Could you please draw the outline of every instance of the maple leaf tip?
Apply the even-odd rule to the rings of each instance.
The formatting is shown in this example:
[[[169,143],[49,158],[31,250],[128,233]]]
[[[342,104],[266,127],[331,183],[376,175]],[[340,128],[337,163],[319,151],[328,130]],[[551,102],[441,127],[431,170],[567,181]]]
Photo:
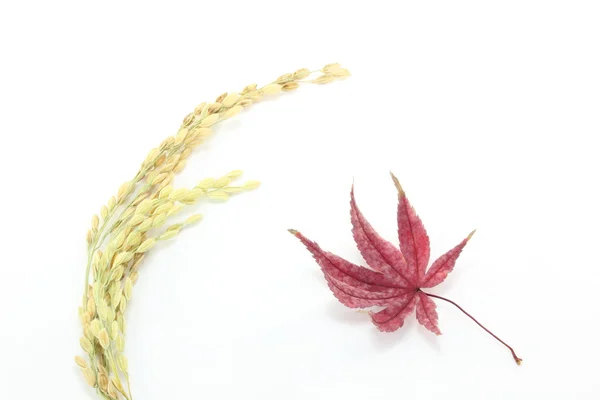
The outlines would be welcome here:
[[[390,174],[395,186],[396,186],[397,190],[398,190],[399,196],[404,197],[405,195],[405,193],[396,176],[390,171]]]
[[[476,232],[476,229],[474,230],[467,236],[466,240],[469,241]]]

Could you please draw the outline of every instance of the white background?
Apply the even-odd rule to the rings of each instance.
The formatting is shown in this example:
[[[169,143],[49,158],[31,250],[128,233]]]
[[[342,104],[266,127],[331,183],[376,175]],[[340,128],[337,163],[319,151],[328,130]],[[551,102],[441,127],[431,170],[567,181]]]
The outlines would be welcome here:
[[[7,1],[0,4],[0,127],[1,141],[0,384],[3,399],[93,399],[72,359],[80,353],[77,308],[82,292],[86,233],[91,215],[135,172],[147,151],[176,130],[182,118],[199,103],[254,82],[267,83],[284,73],[337,61],[352,70],[352,78],[322,87],[310,86],[256,106],[217,128],[217,135],[200,148],[176,183],[186,185],[239,168],[264,185],[225,204],[204,203],[197,208],[206,215],[204,222],[153,252],[141,272],[128,315],[127,347],[135,399],[495,399],[591,399],[600,397],[598,327],[599,232],[598,147],[600,92],[600,5],[594,1],[542,1],[297,2],[253,0],[153,4],[149,2]],[[435,337],[410,317],[403,329],[391,334],[379,333],[366,317],[335,301],[310,255],[285,229],[295,227],[325,247],[355,262],[362,262],[351,238],[349,215],[349,188],[354,179],[359,206],[384,237],[395,242],[395,190],[387,173],[395,171],[429,230],[433,258],[455,245],[473,228],[478,229],[448,280],[431,292],[454,299],[514,347],[525,363],[517,368],[508,351],[449,304],[437,304],[443,336]]]

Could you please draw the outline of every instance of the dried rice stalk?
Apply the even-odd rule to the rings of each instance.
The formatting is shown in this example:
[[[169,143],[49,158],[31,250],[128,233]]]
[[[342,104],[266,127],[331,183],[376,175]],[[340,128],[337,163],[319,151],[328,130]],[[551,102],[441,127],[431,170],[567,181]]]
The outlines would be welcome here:
[[[329,64],[319,71],[304,69],[282,75],[272,83],[259,88],[256,84],[248,85],[239,93],[224,93],[212,103],[202,103],[185,117],[177,133],[164,140],[158,147],[151,150],[133,179],[124,183],[92,219],[90,229],[87,233],[88,255],[85,277],[85,291],[79,313],[83,327],[83,335],[80,340],[81,347],[88,354],[89,363],[77,355],[75,362],[81,369],[88,384],[93,387],[102,398],[115,400],[121,397],[131,400],[127,359],[123,354],[125,342],[125,312],[132,295],[132,288],[138,277],[138,270],[145,254],[153,248],[157,242],[170,239],[178,235],[182,229],[201,220],[202,215],[194,215],[182,221],[163,228],[169,218],[177,213],[184,207],[194,204],[203,199],[227,200],[233,194],[255,189],[259,186],[259,181],[249,181],[239,186],[233,185],[233,181],[241,175],[241,171],[235,170],[217,179],[210,178],[199,182],[194,188],[173,189],[172,182],[175,175],[182,170],[193,149],[212,133],[212,126],[239,113],[245,108],[267,96],[297,89],[301,83],[315,83],[322,84],[346,77],[350,73],[338,64]],[[313,73],[319,73],[315,79],[307,80]]]

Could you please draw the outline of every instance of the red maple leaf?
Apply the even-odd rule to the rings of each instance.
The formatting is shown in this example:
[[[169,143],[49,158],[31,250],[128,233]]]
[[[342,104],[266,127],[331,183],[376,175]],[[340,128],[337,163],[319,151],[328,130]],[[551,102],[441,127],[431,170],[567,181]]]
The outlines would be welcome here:
[[[297,230],[290,230],[310,251],[321,268],[329,287],[337,299],[343,304],[351,308],[384,307],[381,311],[370,313],[373,322],[380,331],[391,332],[402,327],[406,318],[416,309],[416,315],[418,322],[436,335],[440,335],[436,305],[431,298],[436,298],[453,304],[480,326],[510,350],[515,361],[520,364],[522,360],[518,358],[513,349],[481,324],[457,304],[449,299],[433,294],[424,292],[422,288],[432,288],[443,282],[454,266],[460,254],[474,233],[472,232],[456,246],[441,256],[428,267],[430,253],[429,237],[421,220],[408,200],[396,177],[392,173],[392,178],[398,190],[399,201],[397,216],[400,248],[385,240],[375,231],[359,210],[355,200],[353,186],[351,193],[351,217],[353,237],[361,254],[371,269],[356,265],[336,255],[322,250],[318,244],[308,239]]]

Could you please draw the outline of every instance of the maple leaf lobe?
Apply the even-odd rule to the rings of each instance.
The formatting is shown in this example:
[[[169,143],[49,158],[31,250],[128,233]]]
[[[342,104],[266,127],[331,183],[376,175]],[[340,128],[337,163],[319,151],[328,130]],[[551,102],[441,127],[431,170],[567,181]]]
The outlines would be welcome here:
[[[398,190],[398,203],[397,214],[398,234],[400,245],[400,249],[407,263],[407,274],[416,287],[421,281],[429,262],[430,252],[430,247],[429,238],[425,228],[420,218],[410,203],[397,178],[391,173],[392,179]]]
[[[458,258],[464,248],[475,232],[473,230],[462,242],[446,253],[442,255],[435,261],[434,261],[421,280],[419,284],[419,288],[431,288],[436,286],[443,282],[447,276],[453,269]]]
[[[416,288],[414,282],[407,278],[406,273],[407,265],[402,252],[392,244],[381,237],[373,228],[363,215],[357,205],[354,193],[354,187],[353,185],[350,194],[350,212],[353,236],[358,249],[367,263],[372,269],[382,273],[395,279],[406,288]]]
[[[438,326],[438,315],[436,310],[436,306],[435,302],[422,292],[418,292],[416,296],[418,298],[416,306],[416,313],[417,319],[421,325],[433,333],[437,335],[441,335],[441,332]]]
[[[412,313],[415,308],[416,301],[416,297],[414,293],[410,293],[397,304],[393,304],[378,312],[371,312],[370,314],[372,321],[381,332],[393,332],[402,327],[406,318]]]

